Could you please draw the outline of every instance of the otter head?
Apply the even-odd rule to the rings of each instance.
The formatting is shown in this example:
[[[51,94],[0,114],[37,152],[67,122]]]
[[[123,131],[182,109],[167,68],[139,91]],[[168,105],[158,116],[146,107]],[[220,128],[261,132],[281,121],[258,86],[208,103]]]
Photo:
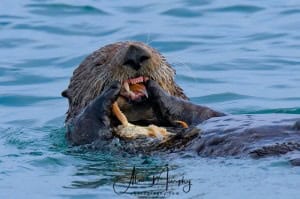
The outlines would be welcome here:
[[[130,122],[134,123],[145,122],[155,123],[155,116],[152,109],[151,103],[147,98],[147,92],[144,88],[144,83],[150,79],[155,81],[167,92],[171,95],[186,99],[187,98],[182,89],[174,81],[175,71],[166,60],[158,51],[143,43],[139,42],[131,42],[120,42],[108,45],[101,48],[90,55],[84,60],[74,72],[67,90],[62,92],[62,96],[69,98],[69,108],[66,120],[73,118],[83,110],[95,97],[99,95],[115,80],[120,81],[123,85],[118,99],[118,103],[121,109],[125,114]],[[140,87],[134,91],[133,87]]]

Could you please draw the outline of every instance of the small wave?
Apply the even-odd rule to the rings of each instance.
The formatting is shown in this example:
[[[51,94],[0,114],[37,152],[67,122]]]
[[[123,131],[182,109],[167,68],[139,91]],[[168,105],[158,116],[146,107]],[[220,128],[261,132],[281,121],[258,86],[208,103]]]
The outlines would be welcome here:
[[[36,41],[32,39],[18,38],[7,38],[5,39],[1,39],[0,42],[0,48],[6,49],[9,48],[15,48],[21,46],[25,47],[26,45],[31,44],[35,42]]]
[[[237,93],[233,93],[227,92],[229,93],[222,93],[209,95],[198,97],[193,97],[192,96],[191,101],[194,101],[196,103],[213,103],[229,101],[244,99],[254,98],[256,97],[251,96],[236,94]]]
[[[197,45],[197,42],[181,41],[153,41],[155,42],[151,42],[151,45],[159,50],[159,51],[164,52],[171,52],[178,51],[190,48],[192,46]]]
[[[172,8],[174,9],[170,9],[161,13],[163,15],[167,15],[175,17],[197,17],[202,16],[202,15],[201,11],[195,11],[190,9],[184,8]]]
[[[251,114],[260,114],[275,113],[293,114],[300,114],[300,108],[298,107],[296,108],[284,108],[268,109],[260,110],[249,112],[246,113],[249,114],[247,113]]]
[[[123,12],[131,14],[132,13],[144,13],[147,9],[151,8],[152,4],[150,4],[148,5],[139,6],[133,5],[125,6],[117,7],[118,10]]]
[[[57,17],[58,15],[62,15],[66,16],[67,15],[71,16],[76,15],[109,15],[109,13],[102,10],[98,8],[92,6],[86,5],[81,6],[58,3],[51,4],[47,3],[48,4],[30,4],[26,5],[30,10],[31,13],[40,15],[44,15],[53,17]]]
[[[293,66],[298,66],[300,65],[300,61],[298,59],[294,59],[286,57],[277,57],[273,56],[268,58],[264,61],[266,62],[274,64],[286,66],[286,65]]]
[[[15,107],[30,106],[37,103],[50,100],[57,100],[61,98],[59,97],[47,97],[33,96],[15,95],[9,95],[5,96],[0,96],[0,105],[3,106]]]
[[[19,149],[24,149],[28,146],[30,146],[34,143],[36,139],[32,137],[28,136],[27,131],[24,129],[20,129],[11,128],[1,131],[1,135],[0,139],[3,140],[4,140],[4,145],[11,145],[15,146]]]
[[[152,45],[152,41],[158,39],[161,35],[162,34],[152,33],[143,33],[141,34],[136,34],[127,36],[122,38],[122,40],[128,40],[139,41]]]
[[[233,6],[229,6],[217,8],[211,9],[208,11],[213,12],[227,12],[244,13],[255,13],[263,10],[266,8],[256,6],[248,5],[235,5]]]
[[[245,37],[246,40],[252,42],[257,41],[268,40],[278,38],[284,37],[288,35],[287,33],[277,33],[261,32],[263,33],[259,33],[251,34]]]
[[[6,19],[23,19],[25,18],[20,16],[14,15],[0,15],[0,19],[3,19],[1,20]]]
[[[288,9],[290,10],[285,10],[279,13],[282,15],[293,15],[300,14],[300,9]]]
[[[19,74],[13,74],[13,79],[10,79],[2,81],[0,80],[1,85],[3,86],[20,85],[25,85],[34,84],[32,85],[38,84],[54,82],[58,81],[66,78],[60,77],[47,77],[39,75],[31,75],[21,74],[17,73]]]
[[[66,166],[65,160],[63,158],[59,157],[42,157],[42,158],[30,161],[30,164],[36,167],[41,168],[48,169],[58,167],[62,167]]]
[[[45,66],[55,66],[57,61],[63,57],[57,56],[54,57],[42,58],[37,58],[31,59],[33,58],[28,58],[23,60],[18,63],[14,64],[14,67],[17,68],[21,68],[21,69],[25,68],[29,68]]]
[[[180,81],[189,82],[196,83],[194,84],[201,83],[208,83],[212,84],[210,83],[217,84],[224,83],[224,81],[217,80],[215,79],[207,78],[203,78],[190,76],[179,74],[176,76],[176,80]]]
[[[291,101],[298,101],[299,102],[300,101],[300,97],[289,97],[285,98],[281,98],[277,100]],[[287,87],[282,87],[285,88]]]
[[[119,31],[120,29],[121,28],[117,28],[106,30],[101,29],[101,31],[98,30],[100,29],[95,29],[95,31],[91,31],[91,28],[88,29],[84,28],[84,30],[81,26],[80,30],[78,27],[62,27],[46,25],[39,25],[23,24],[19,24],[14,26],[15,29],[30,30],[34,30],[48,33],[62,35],[67,35],[86,36],[96,37],[98,38],[101,36],[105,36]]]
[[[68,58],[66,58],[56,62],[57,65],[63,68],[69,67],[73,67],[79,65],[79,63],[81,63],[84,59],[87,56],[85,55],[81,55],[79,56]]]

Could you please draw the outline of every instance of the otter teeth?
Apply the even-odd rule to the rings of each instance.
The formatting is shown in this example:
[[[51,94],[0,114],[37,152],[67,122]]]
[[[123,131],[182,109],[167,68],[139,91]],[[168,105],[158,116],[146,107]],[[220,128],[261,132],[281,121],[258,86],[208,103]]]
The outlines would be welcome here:
[[[130,88],[128,82],[126,80],[123,84],[124,88],[127,92],[130,92]]]
[[[126,93],[123,93],[124,96],[128,97],[133,100],[139,99],[140,98],[144,96],[147,98],[148,98],[148,94],[144,86],[138,86],[139,83],[147,82],[145,81],[149,80],[149,78],[141,76],[140,77],[129,79],[123,82],[123,87]],[[134,86],[134,88],[131,87]],[[135,90],[130,90],[133,89]]]
[[[128,93],[131,98],[135,98],[136,94],[132,91],[130,89],[129,85],[127,81],[125,81],[123,85],[126,92]]]
[[[134,78],[127,80],[130,82],[128,83],[135,84],[144,82],[144,79],[141,75],[140,77]]]

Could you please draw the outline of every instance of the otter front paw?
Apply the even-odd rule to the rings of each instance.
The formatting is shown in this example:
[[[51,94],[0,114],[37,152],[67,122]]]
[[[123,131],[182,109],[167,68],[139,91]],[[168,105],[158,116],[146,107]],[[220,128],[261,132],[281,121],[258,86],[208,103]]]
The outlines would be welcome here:
[[[147,92],[148,90],[150,100],[152,101],[154,105],[153,109],[156,114],[161,121],[168,122],[170,125],[175,126],[180,126],[184,128],[188,128],[189,125],[187,123],[181,116],[182,115],[183,107],[182,100],[170,95],[159,86],[155,81],[151,80],[149,80],[147,86]]]
[[[149,80],[147,90],[150,98],[154,104],[154,112],[157,113],[158,117],[160,116],[163,121],[167,121],[173,125],[177,125],[178,123],[184,127],[188,127],[188,125],[196,125],[210,118],[215,117],[224,116],[225,114],[213,110],[207,107],[194,104],[189,101],[178,98],[170,95],[159,86],[156,82]]]
[[[94,141],[99,139],[103,140],[107,140],[111,138],[112,134],[110,129],[110,120],[112,112],[111,109],[113,103],[117,98],[119,94],[121,86],[119,82],[115,81],[108,89],[106,89],[103,93],[97,97],[84,109],[82,113],[72,120],[67,124],[67,137],[70,142],[74,145],[88,144]]]

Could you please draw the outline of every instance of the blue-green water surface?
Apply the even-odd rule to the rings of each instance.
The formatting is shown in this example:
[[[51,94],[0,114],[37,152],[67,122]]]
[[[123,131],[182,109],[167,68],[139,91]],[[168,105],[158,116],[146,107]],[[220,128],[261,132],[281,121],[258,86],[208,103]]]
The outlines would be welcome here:
[[[226,158],[201,158],[192,154],[178,155],[174,154],[151,156],[132,156],[115,152],[111,154],[67,147],[64,137],[64,115],[67,109],[67,101],[60,96],[61,91],[66,88],[73,71],[86,55],[104,45],[121,40],[135,40],[145,42],[161,51],[177,71],[177,81],[193,102],[205,105],[224,112],[235,114],[251,113],[256,114],[281,113],[300,114],[300,1],[262,1],[206,0],[126,1],[28,0],[2,0],[0,6],[0,198],[81,198],[155,198],[159,197],[184,198],[298,198],[300,194],[300,168],[291,166],[284,157],[276,157],[259,160]],[[167,193],[162,179],[162,186],[151,186],[151,180],[158,175],[166,176],[166,167],[172,179],[184,179],[191,183],[188,192],[183,185],[170,184]],[[128,190],[127,194],[116,194],[113,188],[114,182],[118,191],[124,190],[135,165],[140,181]]]

